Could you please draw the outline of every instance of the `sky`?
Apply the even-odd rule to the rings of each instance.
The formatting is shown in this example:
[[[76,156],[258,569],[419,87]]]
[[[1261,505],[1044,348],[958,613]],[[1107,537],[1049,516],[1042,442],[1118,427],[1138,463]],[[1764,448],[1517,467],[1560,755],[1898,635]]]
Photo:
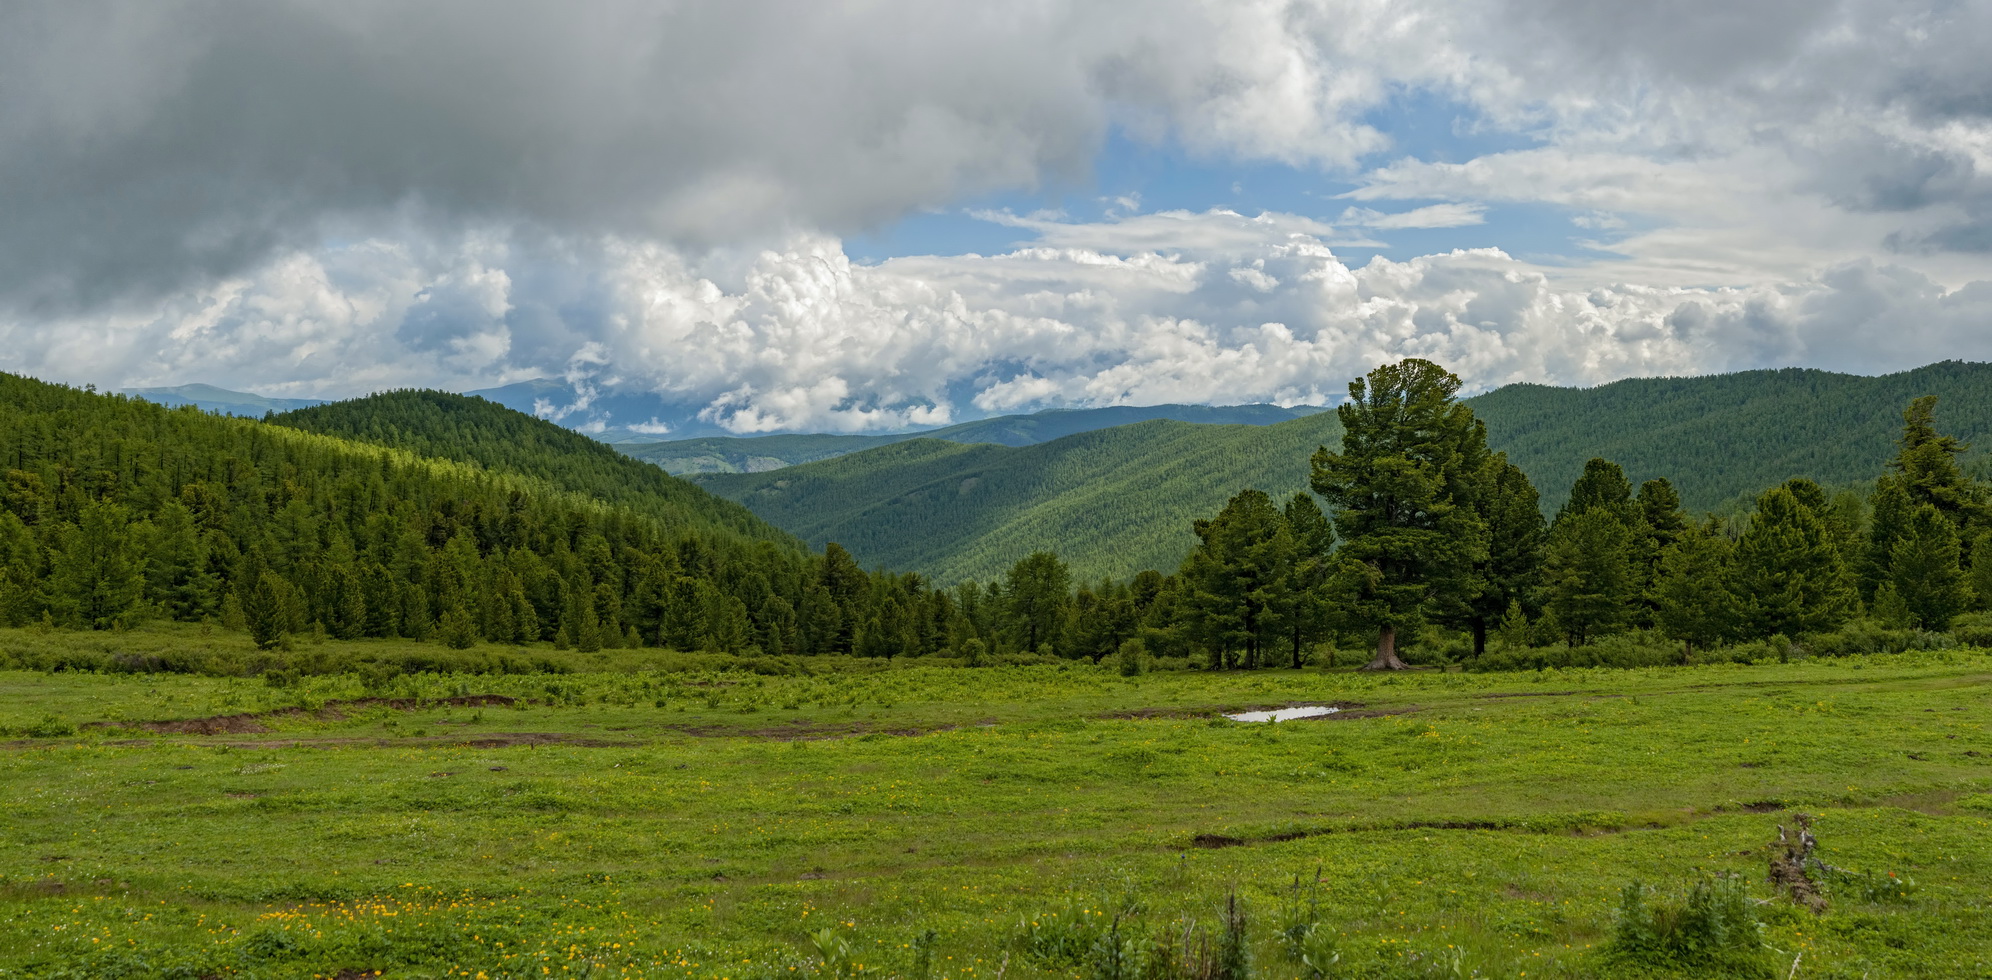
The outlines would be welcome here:
[[[585,4],[491,0],[29,0],[0,8],[0,370],[107,388],[202,382],[279,397],[345,397],[396,386],[471,390],[549,376],[600,405],[645,399],[734,432],[886,430],[1052,407],[1176,403],[1332,404],[1356,375],[1402,356],[1435,359],[1475,391],[1520,381],[1567,385],[1789,365],[1874,374],[1945,359],[1992,360],[1992,6],[1984,0],[1670,0],[1636,5],[1557,0],[1351,0],[978,3],[949,0],[592,0]],[[569,422],[591,417],[584,403],[546,406]]]

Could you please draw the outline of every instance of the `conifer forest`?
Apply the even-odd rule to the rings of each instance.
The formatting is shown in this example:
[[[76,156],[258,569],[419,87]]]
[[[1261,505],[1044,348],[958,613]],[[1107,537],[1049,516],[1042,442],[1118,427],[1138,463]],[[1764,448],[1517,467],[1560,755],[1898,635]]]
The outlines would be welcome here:
[[[1047,538],[991,578],[951,581],[874,564],[834,542],[814,549],[750,509],[588,437],[475,397],[402,390],[247,419],[0,376],[0,650],[7,842],[0,852],[0,976],[176,976],[1185,977],[1791,976],[1977,976],[1992,945],[1987,647],[1992,647],[1992,489],[1933,394],[1888,407],[1892,444],[1856,479],[1794,475],[1699,512],[1682,503],[1700,459],[1635,483],[1617,461],[1590,455],[1568,487],[1539,488],[1441,365],[1409,358],[1357,378],[1331,415],[1336,439],[1305,451],[1305,490],[1230,488],[1221,507],[1189,522],[1178,562],[1120,577],[1080,576]],[[828,461],[897,466],[900,442]]]

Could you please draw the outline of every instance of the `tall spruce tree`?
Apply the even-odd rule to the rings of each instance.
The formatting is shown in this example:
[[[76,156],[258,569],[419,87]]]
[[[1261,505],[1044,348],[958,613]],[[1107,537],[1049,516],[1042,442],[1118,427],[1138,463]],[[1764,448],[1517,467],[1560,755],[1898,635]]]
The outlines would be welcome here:
[[[1913,626],[1931,630],[1948,630],[1953,619],[1967,607],[1969,594],[1965,574],[1960,564],[1961,550],[1957,533],[1951,522],[1935,506],[1926,504],[1917,508],[1911,519],[1908,533],[1897,542],[1891,555],[1890,581]]]
[[[1870,500],[1871,510],[1865,551],[1859,566],[1859,582],[1863,598],[1872,603],[1880,590],[1892,577],[1892,564],[1895,547],[1909,534],[1909,526],[1916,508],[1903,480],[1899,476],[1887,475],[1878,479]]]
[[[1729,638],[1737,627],[1738,603],[1732,587],[1734,544],[1710,525],[1686,530],[1663,551],[1654,590],[1656,624],[1667,635],[1683,643],[1684,663],[1695,649],[1711,647]]]
[[[1193,522],[1200,544],[1183,563],[1180,573],[1193,614],[1192,634],[1209,649],[1219,664],[1228,661],[1234,650],[1241,655],[1240,666],[1260,667],[1263,650],[1278,624],[1278,606],[1289,583],[1295,546],[1282,514],[1265,493],[1249,489],[1235,495],[1215,518]]]
[[[1633,553],[1634,535],[1612,508],[1596,507],[1564,516],[1549,533],[1543,569],[1546,605],[1566,632],[1569,643],[1574,646],[1616,630],[1630,618],[1638,584]]]
[[[1063,561],[1050,551],[1036,551],[1015,563],[1008,573],[1004,584],[1005,610],[1012,638],[1023,652],[1033,652],[1048,643],[1056,649],[1062,641],[1071,599],[1070,573]]]
[[[1618,464],[1605,459],[1595,457],[1587,461],[1583,472],[1573,485],[1565,502],[1556,515],[1556,522],[1587,512],[1600,509],[1607,511],[1626,527],[1632,527],[1635,520],[1635,510],[1631,484]]]
[[[1904,412],[1904,426],[1898,453],[1890,467],[1900,475],[1906,490],[1914,504],[1933,506],[1957,528],[1973,528],[1986,523],[1987,503],[1982,488],[1964,474],[1957,460],[1969,447],[1951,436],[1939,434],[1935,422],[1936,396],[1924,396],[1914,400]]]
[[[1789,489],[1779,486],[1761,495],[1748,529],[1736,543],[1737,591],[1743,600],[1743,628],[1756,638],[1782,634],[1789,637],[1835,628],[1853,614],[1858,604],[1853,582],[1832,543],[1825,523],[1815,511],[1802,505]]]
[[[1286,584],[1280,593],[1277,610],[1289,642],[1290,664],[1295,670],[1304,666],[1307,648],[1327,635],[1330,627],[1328,586],[1332,576],[1334,533],[1333,526],[1308,492],[1295,492],[1284,509],[1283,516],[1293,540],[1293,552]]]
[[[1496,453],[1490,458],[1477,488],[1475,507],[1487,529],[1488,548],[1478,572],[1478,591],[1463,604],[1459,622],[1472,634],[1474,656],[1484,654],[1489,632],[1517,601],[1531,601],[1539,586],[1547,527],[1540,508],[1540,495],[1522,470],[1508,461],[1505,453]]]
[[[49,601],[60,619],[70,624],[92,629],[108,629],[124,618],[138,615],[144,594],[144,557],[137,546],[126,509],[112,502],[94,501],[82,508],[77,525],[62,531],[59,550],[52,563]]]
[[[1343,544],[1339,554],[1357,584],[1346,606],[1354,620],[1377,631],[1377,651],[1368,669],[1405,669],[1396,651],[1398,631],[1417,626],[1431,606],[1457,607],[1480,591],[1479,569],[1488,551],[1486,524],[1471,505],[1488,459],[1484,427],[1457,398],[1460,379],[1430,361],[1409,359],[1380,367],[1350,384],[1348,400],[1336,409],[1343,428],[1342,452],[1319,449],[1312,458],[1311,488],[1335,507],[1334,525]]]

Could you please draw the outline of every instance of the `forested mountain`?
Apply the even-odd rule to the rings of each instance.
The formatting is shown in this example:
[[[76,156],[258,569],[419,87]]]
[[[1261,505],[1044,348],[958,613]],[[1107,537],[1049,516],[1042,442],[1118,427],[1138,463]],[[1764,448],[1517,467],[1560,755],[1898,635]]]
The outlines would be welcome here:
[[[1213,426],[1159,421],[1123,426],[1021,448],[904,443],[769,473],[700,477],[698,482],[816,544],[832,539],[848,545],[862,561],[921,571],[944,583],[962,577],[988,579],[1037,548],[1059,552],[1079,577],[1125,576],[1144,568],[1172,569],[1196,543],[1190,522],[1217,510],[1236,490],[1255,486],[1278,499],[1306,487],[1308,453],[1341,437],[1333,412],[1267,426]],[[1517,384],[1466,400],[1488,427],[1489,442],[1529,474],[1553,512],[1592,456],[1617,461],[1635,485],[1658,476],[1672,480],[1688,510],[1700,511],[1798,475],[1829,485],[1871,480],[1893,452],[1904,406],[1917,395],[1937,395],[1946,428],[1970,443],[1992,438],[1992,365],[1947,362],[1878,378],[1790,368],[1681,379],[1634,379],[1584,390]]]
[[[409,451],[420,456],[467,463],[492,472],[517,475],[631,510],[666,524],[727,531],[793,546],[795,540],[734,502],[719,497],[569,429],[480,398],[430,390],[403,390],[311,407],[274,416],[270,421],[282,426]]]
[[[1217,426],[1159,420],[1083,433],[1039,445],[1015,447],[918,439],[769,473],[701,477],[700,482],[811,542],[836,540],[866,563],[918,570],[943,584],[968,578],[988,580],[1036,549],[1056,551],[1081,579],[1129,575],[1146,567],[1171,571],[1196,542],[1190,522],[1216,511],[1240,487],[1262,487],[1277,498],[1306,486],[1309,453],[1341,435],[1334,413],[1324,413],[1268,426]]]
[[[1543,493],[1545,507],[1556,508],[1591,456],[1619,462],[1634,483],[1661,476],[1674,481],[1690,511],[1706,509],[1797,475],[1831,486],[1871,480],[1894,451],[1904,407],[1915,397],[1935,395],[1947,430],[1983,450],[1992,450],[1992,364],[1948,361],[1898,373],[1871,377],[1804,369],[1763,370],[1702,377],[1630,379],[1584,390],[1528,384],[1510,385],[1465,401],[1488,425],[1491,444],[1526,469]]]
[[[920,432],[879,435],[811,434],[689,439],[643,444],[620,444],[623,452],[655,464],[674,474],[763,472],[919,438],[1013,446],[1035,445],[1078,433],[1158,419],[1211,424],[1268,425],[1318,413],[1319,407],[1286,408],[1265,404],[1229,406],[1180,405],[1118,406],[1090,409],[1065,409],[977,420]]]
[[[233,391],[206,384],[187,384],[178,386],[125,389],[125,394],[170,407],[192,405],[206,411],[245,417],[260,417],[268,413],[288,411],[322,403],[316,399],[272,398],[245,392]]]
[[[285,425],[220,416],[0,374],[0,627],[39,623],[102,630],[160,617],[246,629],[264,646],[282,646],[294,634],[322,630],[333,636],[432,638],[454,647],[543,642],[585,650],[627,646],[786,653],[920,653],[993,628],[987,621],[965,622],[950,600],[913,576],[865,573],[839,548],[814,556],[743,510],[553,425],[477,400],[429,392],[397,392],[288,417]],[[305,431],[306,424],[366,441]]]

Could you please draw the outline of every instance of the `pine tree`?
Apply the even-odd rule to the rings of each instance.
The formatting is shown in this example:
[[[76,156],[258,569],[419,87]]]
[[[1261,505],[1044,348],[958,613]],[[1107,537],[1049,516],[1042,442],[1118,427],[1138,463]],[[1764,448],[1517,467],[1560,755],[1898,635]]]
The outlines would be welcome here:
[[[1563,625],[1572,646],[1613,631],[1628,621],[1637,592],[1637,576],[1632,552],[1634,536],[1612,508],[1597,507],[1564,517],[1550,531],[1543,568],[1546,605]]]
[[[437,637],[447,648],[461,650],[473,648],[479,640],[479,630],[475,619],[462,604],[456,603],[447,607],[437,624]]]
[[[1519,648],[1529,645],[1530,640],[1531,624],[1520,599],[1514,599],[1510,604],[1494,631],[1494,640],[1509,648]]]
[[[26,523],[10,511],[0,510],[0,626],[20,626],[34,621],[42,615],[45,605],[41,584],[42,550]]]
[[[1309,493],[1300,490],[1291,499],[1282,513],[1293,542],[1287,577],[1276,612],[1285,627],[1292,667],[1298,669],[1305,665],[1306,648],[1327,636],[1330,630],[1330,605],[1327,587],[1332,577],[1334,528]],[[1138,614],[1130,595],[1130,616]]]
[[[1062,635],[1071,601],[1070,575],[1066,566],[1053,552],[1037,551],[1013,564],[1004,582],[1005,611],[1011,633],[1022,650],[1034,651],[1047,643],[1056,648],[1064,639]]]
[[[260,649],[272,649],[283,643],[292,633],[298,615],[290,608],[294,601],[289,584],[276,571],[265,569],[260,572],[254,585],[241,605],[244,620],[252,639]]]
[[[1488,631],[1516,602],[1530,597],[1538,590],[1547,528],[1541,513],[1539,493],[1522,470],[1508,461],[1504,452],[1491,456],[1476,497],[1476,510],[1488,529],[1488,550],[1479,571],[1479,590],[1452,619],[1472,633],[1474,656],[1485,653]]]
[[[1587,461],[1582,474],[1573,485],[1565,502],[1556,514],[1555,523],[1597,509],[1606,510],[1624,526],[1629,528],[1634,525],[1636,512],[1630,483],[1619,464],[1595,457]]]
[[[1342,452],[1319,449],[1312,458],[1311,488],[1334,507],[1345,579],[1354,584],[1346,607],[1356,622],[1375,629],[1378,641],[1371,669],[1405,669],[1396,652],[1397,632],[1417,626],[1430,606],[1456,607],[1481,590],[1476,570],[1488,551],[1486,525],[1472,507],[1474,485],[1488,459],[1484,426],[1456,399],[1460,379],[1428,361],[1409,359],[1380,367],[1350,384],[1350,399],[1336,409],[1343,428]]]
[[[176,499],[161,506],[153,519],[148,551],[146,590],[149,598],[160,606],[171,618],[186,622],[197,622],[214,614],[219,597],[219,583],[209,566],[205,543],[190,511]]]
[[[1915,507],[1902,480],[1898,477],[1883,476],[1877,482],[1870,499],[1871,511],[1865,553],[1860,564],[1860,585],[1863,596],[1872,601],[1881,587],[1891,581],[1893,554],[1897,544],[1907,536]]]
[[[1953,437],[1937,433],[1934,416],[1937,397],[1925,396],[1914,400],[1904,412],[1904,426],[1897,456],[1890,466],[1900,474],[1906,491],[1914,504],[1933,506],[1956,527],[1974,528],[1986,522],[1987,503],[1982,489],[1964,474],[1956,459],[1970,448]]]
[[[1891,582],[1914,627],[1931,630],[1947,630],[1952,620],[1967,607],[1968,595],[1965,575],[1960,566],[1961,551],[1957,534],[1951,522],[1933,505],[1926,504],[1916,508],[1908,532],[1895,546],[1891,558]]]
[[[1709,648],[1730,637],[1737,627],[1738,605],[1731,585],[1734,549],[1730,541],[1709,527],[1687,530],[1663,552],[1654,589],[1656,623],[1667,635],[1684,643],[1684,661],[1696,647]]]
[[[1967,584],[1973,608],[1981,610],[1992,604],[1992,529],[1980,533],[1973,543],[1969,553],[1970,557],[1967,579]]]
[[[144,560],[135,545],[127,511],[120,505],[100,501],[87,504],[81,511],[78,524],[63,531],[51,570],[50,604],[60,621],[92,629],[107,629],[139,613],[144,593]]]
[[[1777,486],[1760,497],[1749,528],[1736,545],[1737,593],[1743,601],[1743,626],[1746,633],[1758,637],[1781,635],[1790,637],[1834,628],[1851,616],[1857,605],[1856,591],[1832,544],[1825,524],[1815,512],[1801,505],[1788,489]]]
[[[1201,543],[1182,566],[1180,574],[1193,611],[1192,632],[1220,661],[1232,650],[1242,651],[1244,667],[1260,667],[1263,648],[1272,636],[1292,581],[1295,541],[1282,513],[1262,491],[1248,489],[1235,495],[1214,519],[1195,521],[1193,528]]]

